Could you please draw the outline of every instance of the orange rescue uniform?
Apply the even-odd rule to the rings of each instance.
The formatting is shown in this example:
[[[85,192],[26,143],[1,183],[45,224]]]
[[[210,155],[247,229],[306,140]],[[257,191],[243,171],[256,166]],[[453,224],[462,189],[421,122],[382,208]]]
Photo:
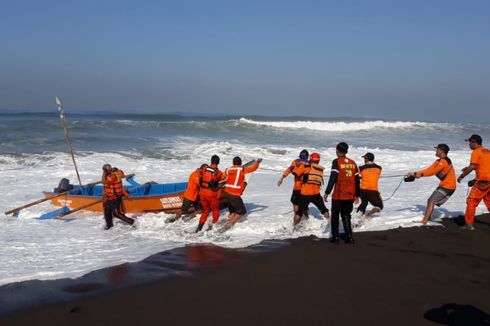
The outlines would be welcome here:
[[[296,168],[308,163],[301,160],[302,159],[297,159],[293,161],[292,161],[289,167],[284,171],[283,176],[286,177],[290,174],[293,173],[294,177],[294,183],[293,190],[301,190],[302,186],[302,182],[301,178],[294,173],[294,171]]]
[[[256,163],[250,166],[245,165],[243,166],[239,165],[235,165],[225,170],[224,177],[226,180],[225,189],[225,193],[235,196],[241,196],[246,186],[244,175],[253,172],[257,170],[260,164],[259,162],[254,162]]]
[[[434,175],[440,180],[439,187],[450,190],[456,190],[456,176],[454,168],[450,159],[446,157],[446,158],[436,160],[431,166],[424,170],[418,171],[414,173],[418,176],[430,176]]]
[[[212,165],[206,168],[202,175],[200,183],[201,186],[199,192],[199,196],[203,210],[199,222],[200,224],[206,222],[209,214],[211,211],[213,216],[212,222],[213,224],[217,222],[219,218],[219,212],[218,189],[218,182],[223,179],[224,175],[218,168],[216,164],[212,164]]]
[[[201,177],[200,169],[196,169],[189,177],[187,187],[185,191],[183,196],[194,203],[197,200],[199,192],[200,177]]]
[[[313,168],[314,169],[320,172],[323,177],[323,173],[324,167],[317,164],[309,163],[304,163],[299,166],[294,168],[293,173],[295,177],[299,178],[301,183],[301,188],[300,186],[302,196],[308,196],[320,194],[320,191],[322,182],[309,182],[308,177]]]
[[[378,191],[378,183],[382,170],[382,168],[378,165],[373,163],[369,163],[364,165],[360,167],[361,182],[360,189],[363,190],[367,190]]]
[[[465,215],[465,222],[468,224],[474,224],[475,215],[476,209],[481,201],[483,200],[488,210],[490,211],[490,150],[484,147],[479,147],[474,149],[471,156],[470,163],[475,165],[476,179],[476,183],[472,188],[466,201],[467,205]]]

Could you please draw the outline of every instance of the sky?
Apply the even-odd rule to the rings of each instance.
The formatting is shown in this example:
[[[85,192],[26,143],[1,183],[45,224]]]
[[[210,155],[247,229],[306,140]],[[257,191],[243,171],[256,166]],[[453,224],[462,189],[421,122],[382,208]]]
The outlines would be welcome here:
[[[224,1],[127,1],[121,0],[51,1],[0,0],[0,111],[46,111],[54,109],[54,95],[60,96],[66,108],[78,111],[109,111],[146,113],[192,112],[255,115],[298,115],[328,117],[338,116],[437,121],[490,121],[490,1],[484,0],[336,1],[270,1],[266,0]]]

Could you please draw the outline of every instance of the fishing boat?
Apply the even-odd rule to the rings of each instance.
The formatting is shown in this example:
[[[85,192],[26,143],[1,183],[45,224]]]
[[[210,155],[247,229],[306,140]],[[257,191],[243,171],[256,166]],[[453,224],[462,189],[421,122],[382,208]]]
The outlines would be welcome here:
[[[171,183],[150,183],[141,184],[135,181],[131,178],[128,178],[129,185],[124,186],[130,195],[130,197],[126,198],[123,203],[125,211],[129,213],[162,212],[160,211],[171,212],[175,212],[181,207],[183,199],[184,192],[187,186],[187,182]],[[55,192],[44,192],[45,198],[52,198],[51,203],[56,206],[66,207],[71,210],[86,206],[99,200],[99,202],[83,209],[90,211],[97,212],[103,212],[102,202],[101,204],[103,185],[88,185],[86,186],[74,186],[73,189],[60,196]]]
[[[124,199],[123,204],[126,213],[136,213],[159,212],[176,213],[182,205],[184,192],[187,186],[187,182],[169,183],[161,183],[149,182],[142,184],[135,181],[132,177],[125,178],[129,184],[123,186],[131,196]],[[89,184],[91,185],[77,186],[74,185],[72,189],[61,194],[54,192],[44,192],[45,199],[50,200],[52,204],[62,208],[58,210],[44,214],[39,218],[44,219],[65,215],[68,212],[74,212],[80,210],[85,210],[95,212],[103,212],[102,199],[103,186],[99,184]],[[218,195],[220,199],[220,207],[226,207],[226,199],[223,195],[222,189]]]

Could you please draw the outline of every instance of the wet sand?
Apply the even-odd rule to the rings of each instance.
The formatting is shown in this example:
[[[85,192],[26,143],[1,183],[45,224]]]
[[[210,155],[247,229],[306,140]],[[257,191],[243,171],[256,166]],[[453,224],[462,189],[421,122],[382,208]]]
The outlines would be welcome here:
[[[490,213],[477,217],[476,231],[462,231],[457,228],[462,219],[444,220],[444,227],[426,227],[354,234],[357,243],[334,245],[323,239],[309,238],[294,240],[281,249],[253,254],[210,246],[187,247],[186,258],[198,267],[192,272],[176,274],[161,280],[120,288],[116,290],[71,301],[32,308],[9,315],[0,317],[0,325],[197,325],[392,325],[490,325],[490,217]]]

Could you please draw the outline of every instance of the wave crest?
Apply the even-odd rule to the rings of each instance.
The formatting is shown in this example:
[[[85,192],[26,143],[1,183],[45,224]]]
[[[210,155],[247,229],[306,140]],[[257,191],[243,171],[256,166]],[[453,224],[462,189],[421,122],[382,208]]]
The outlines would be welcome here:
[[[455,127],[451,124],[445,123],[409,122],[403,121],[395,121],[391,122],[378,120],[359,122],[329,121],[260,121],[244,118],[243,117],[239,119],[240,123],[284,129],[305,129],[321,131],[341,132],[367,130],[377,129],[381,128],[386,129],[397,129],[404,128],[402,129],[417,128],[434,128],[432,127],[442,128]]]

